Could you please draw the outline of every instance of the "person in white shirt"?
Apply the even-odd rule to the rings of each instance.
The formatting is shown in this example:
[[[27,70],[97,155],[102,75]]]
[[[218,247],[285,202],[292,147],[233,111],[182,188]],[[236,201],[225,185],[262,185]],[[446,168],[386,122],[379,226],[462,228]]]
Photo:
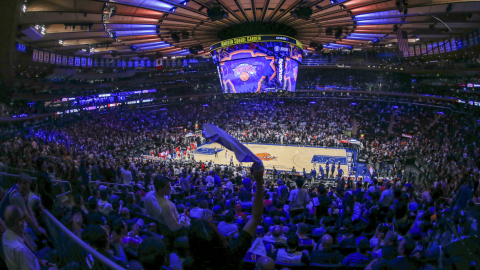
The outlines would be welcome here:
[[[40,265],[37,258],[25,244],[23,236],[26,220],[22,209],[15,205],[9,205],[5,211],[5,218],[7,229],[2,238],[3,250],[5,258],[5,262],[9,270],[10,269],[15,269],[28,270],[26,269],[40,270]]]
[[[180,223],[179,215],[174,204],[167,199],[171,192],[170,179],[167,178],[161,175],[157,175],[154,180],[155,191],[151,191],[147,193],[144,200],[145,204],[145,210],[146,214],[157,220],[161,226],[169,230],[166,232],[166,236],[175,238],[175,236],[181,236],[185,234],[184,227],[189,225],[188,224]]]
[[[132,174],[129,170],[128,172],[129,165],[127,164],[125,164],[125,166],[121,168],[122,177],[123,181],[124,184],[128,184],[127,185],[131,183],[133,179],[132,176]]]
[[[225,216],[225,221],[220,222],[218,225],[218,229],[219,233],[223,235],[225,237],[232,237],[236,238],[239,233],[237,224],[233,224],[234,218],[234,212],[232,211],[228,212]]]
[[[210,173],[207,177],[206,180],[208,188],[209,187],[213,187],[214,185],[214,178],[213,176],[215,172],[214,171],[210,171]]]

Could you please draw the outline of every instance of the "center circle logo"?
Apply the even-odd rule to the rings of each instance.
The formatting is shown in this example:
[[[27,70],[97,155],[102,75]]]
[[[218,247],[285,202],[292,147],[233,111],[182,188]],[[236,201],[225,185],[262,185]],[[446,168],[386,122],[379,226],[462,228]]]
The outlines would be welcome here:
[[[256,156],[261,160],[268,161],[272,160],[276,160],[278,158],[274,156],[273,156],[268,153],[259,153],[254,155]]]
[[[241,80],[245,82],[246,81],[249,79],[250,75],[246,72],[242,72],[239,77],[240,77]]]

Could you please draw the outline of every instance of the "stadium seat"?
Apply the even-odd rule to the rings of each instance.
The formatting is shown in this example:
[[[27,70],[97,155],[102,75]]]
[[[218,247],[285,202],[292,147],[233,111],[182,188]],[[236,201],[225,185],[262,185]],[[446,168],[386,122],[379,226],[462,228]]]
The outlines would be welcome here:
[[[309,265],[309,269],[322,269],[326,270],[331,269],[345,269],[345,266],[342,264],[322,264],[312,263]]]
[[[248,260],[244,259],[242,269],[245,270],[254,270],[255,268],[256,261],[250,260]]]
[[[342,255],[346,256],[355,252],[356,252],[357,248],[356,246],[348,246],[346,247],[340,248],[339,250]]]
[[[276,268],[277,270],[288,269],[293,270],[297,270],[308,269],[307,265],[303,264],[304,263],[298,264],[289,264],[285,263],[275,262]]]
[[[346,269],[351,270],[364,270],[367,266],[369,264],[362,264],[358,265],[350,265],[346,267]]]

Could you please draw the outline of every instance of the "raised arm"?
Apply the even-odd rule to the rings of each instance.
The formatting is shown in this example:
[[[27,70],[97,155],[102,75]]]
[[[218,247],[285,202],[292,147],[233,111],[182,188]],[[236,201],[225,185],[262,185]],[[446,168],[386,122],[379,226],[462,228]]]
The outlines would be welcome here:
[[[243,229],[245,231],[249,233],[253,237],[262,218],[263,208],[263,189],[264,181],[263,176],[264,172],[262,168],[262,171],[253,173],[254,178],[257,182],[255,196],[252,209],[252,213],[251,218],[247,223]]]

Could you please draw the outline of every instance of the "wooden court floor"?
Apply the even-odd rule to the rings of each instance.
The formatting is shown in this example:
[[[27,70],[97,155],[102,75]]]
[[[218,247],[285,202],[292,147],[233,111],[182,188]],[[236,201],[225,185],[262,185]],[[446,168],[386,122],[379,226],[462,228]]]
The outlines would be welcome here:
[[[273,169],[274,165],[277,170],[281,170],[290,171],[294,165],[296,170],[300,174],[304,167],[308,174],[316,162],[317,166],[317,175],[318,173],[318,165],[321,164],[325,168],[326,161],[330,160],[330,168],[333,161],[336,161],[335,168],[340,160],[344,174],[348,174],[348,168],[345,149],[337,149],[314,147],[306,147],[260,144],[246,144],[245,146],[251,150],[256,155],[261,158],[266,169]],[[235,165],[239,164],[233,152],[228,149],[228,159],[226,156],[226,149],[215,143],[203,145],[197,149],[195,156],[195,160],[205,162],[211,161],[217,164],[229,164],[231,155],[233,155],[233,162]],[[218,153],[218,157],[215,157],[214,152],[216,146]],[[242,163],[242,166],[248,166],[252,163]]]

